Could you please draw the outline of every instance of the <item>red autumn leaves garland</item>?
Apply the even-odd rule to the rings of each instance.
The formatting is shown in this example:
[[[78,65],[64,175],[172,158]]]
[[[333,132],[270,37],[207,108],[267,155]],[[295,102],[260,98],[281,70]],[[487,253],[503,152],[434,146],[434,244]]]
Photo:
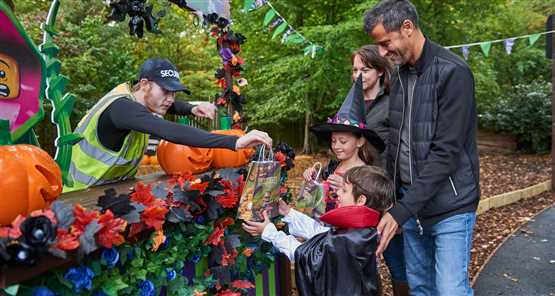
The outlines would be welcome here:
[[[232,181],[217,178],[213,175],[209,178],[199,179],[190,174],[186,174],[172,178],[165,183],[167,191],[163,193],[164,197],[158,197],[153,194],[153,184],[146,185],[140,182],[136,184],[133,192],[126,197],[128,206],[139,214],[140,219],[132,223],[127,221],[125,216],[121,214],[117,216],[108,208],[88,210],[79,204],[69,205],[59,201],[52,205],[52,209],[34,211],[27,217],[18,216],[10,226],[0,227],[0,241],[7,245],[25,235],[22,231],[22,226],[28,218],[44,216],[50,220],[52,227],[52,241],[45,242],[44,248],[48,249],[52,248],[61,251],[52,254],[65,256],[64,252],[82,249],[86,255],[99,247],[110,248],[121,245],[127,240],[136,240],[138,235],[146,231],[154,231],[151,237],[153,242],[152,248],[155,252],[164,241],[163,226],[166,221],[170,210],[180,208],[188,212],[191,208],[192,204],[174,199],[176,191],[172,189],[178,185],[180,190],[186,193],[197,192],[196,205],[198,209],[194,216],[202,215],[207,209],[208,205],[203,196],[211,186],[221,190],[212,198],[223,208],[235,208],[238,203],[243,184],[242,177],[237,180],[235,187]],[[228,217],[216,223],[214,230],[205,243],[217,246],[222,246],[225,228],[235,222],[232,218]],[[235,251],[225,255],[225,264],[232,262],[237,255]]]

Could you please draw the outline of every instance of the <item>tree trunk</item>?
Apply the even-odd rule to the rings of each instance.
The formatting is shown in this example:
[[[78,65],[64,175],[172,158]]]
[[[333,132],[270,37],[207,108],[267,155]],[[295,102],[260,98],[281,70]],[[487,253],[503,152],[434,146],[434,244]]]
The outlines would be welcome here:
[[[305,117],[304,134],[303,147],[303,151],[301,151],[305,154],[307,154],[311,153],[310,144],[309,137],[310,139],[310,133],[309,128],[311,124],[311,111],[309,110],[305,110]]]

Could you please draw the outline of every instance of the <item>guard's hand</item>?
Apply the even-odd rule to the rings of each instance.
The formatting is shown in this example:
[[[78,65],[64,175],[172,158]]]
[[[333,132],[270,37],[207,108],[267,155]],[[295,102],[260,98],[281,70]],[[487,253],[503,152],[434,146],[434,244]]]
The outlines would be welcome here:
[[[266,132],[264,132],[256,130],[252,130],[245,135],[239,138],[236,142],[236,147],[234,148],[238,149],[250,147],[254,147],[258,145],[262,144],[268,147],[272,147],[272,140]]]
[[[395,235],[399,225],[395,220],[391,214],[386,213],[382,218],[377,227],[378,234],[380,235],[380,240],[376,252],[376,256],[381,256],[388,245],[390,241]]]
[[[243,223],[242,224],[242,228],[247,232],[253,236],[260,236],[263,232],[265,228],[270,222],[267,211],[265,209],[262,213],[264,220],[263,222],[247,221]]]
[[[330,186],[332,189],[337,191],[338,190],[344,186],[344,178],[341,176],[335,174],[331,174],[327,179],[327,180],[330,185]]]
[[[215,118],[217,109],[215,105],[207,102],[202,102],[191,109],[192,114],[197,117],[206,118],[208,118],[212,120]]]

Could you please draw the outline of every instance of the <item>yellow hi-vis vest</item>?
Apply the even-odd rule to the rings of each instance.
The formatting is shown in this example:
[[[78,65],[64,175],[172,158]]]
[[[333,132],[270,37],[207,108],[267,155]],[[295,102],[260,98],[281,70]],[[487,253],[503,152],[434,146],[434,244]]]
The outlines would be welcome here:
[[[81,134],[84,138],[72,147],[72,156],[69,172],[74,182],[73,186],[68,186],[64,187],[64,192],[76,191],[90,187],[124,180],[135,175],[139,164],[142,158],[148,142],[148,135],[135,131],[131,131],[126,137],[120,151],[113,151],[105,147],[101,144],[97,134],[98,124],[100,116],[105,109],[118,98],[125,97],[134,101],[135,99],[131,92],[128,84],[124,83],[117,86],[96,103],[82,119],[74,132]]]

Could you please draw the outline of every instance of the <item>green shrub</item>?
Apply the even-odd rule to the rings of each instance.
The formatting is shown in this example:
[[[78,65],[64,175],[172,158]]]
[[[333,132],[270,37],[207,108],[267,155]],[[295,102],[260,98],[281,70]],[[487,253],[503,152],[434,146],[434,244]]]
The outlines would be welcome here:
[[[551,147],[551,94],[552,92],[551,83],[544,81],[535,81],[529,84],[521,84],[514,86],[511,92],[508,92],[506,96],[498,98],[496,102],[489,110],[479,114],[482,125],[500,132],[507,132],[517,137],[519,149],[529,152],[544,153],[549,151]]]

